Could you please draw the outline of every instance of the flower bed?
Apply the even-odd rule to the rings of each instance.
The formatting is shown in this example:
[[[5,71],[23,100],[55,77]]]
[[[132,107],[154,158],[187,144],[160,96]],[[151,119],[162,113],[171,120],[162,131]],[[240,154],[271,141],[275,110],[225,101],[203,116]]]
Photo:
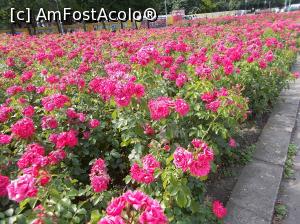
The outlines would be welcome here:
[[[164,29],[122,31],[117,33],[103,32],[76,33],[63,35],[27,36],[0,36],[0,87],[0,119],[1,125],[0,144],[1,166],[0,187],[1,219],[17,220],[21,222],[50,223],[218,223],[226,214],[226,210],[220,201],[211,202],[204,197],[205,190],[204,183],[211,173],[218,172],[222,161],[231,157],[236,151],[237,144],[234,138],[241,124],[251,116],[257,116],[269,109],[281,90],[293,76],[289,71],[296,54],[299,28],[296,24],[300,17],[299,12],[264,16],[230,17],[205,21],[199,20]]]

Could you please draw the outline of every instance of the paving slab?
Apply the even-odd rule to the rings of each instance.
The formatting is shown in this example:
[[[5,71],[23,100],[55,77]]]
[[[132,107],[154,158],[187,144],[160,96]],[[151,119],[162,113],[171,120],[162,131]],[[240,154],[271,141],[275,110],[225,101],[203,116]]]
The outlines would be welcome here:
[[[279,100],[294,104],[297,104],[297,102],[300,98],[300,93],[299,95],[289,96],[285,96],[281,95],[279,99]],[[296,87],[299,88],[300,88],[300,87]]]
[[[299,99],[297,100],[293,100],[293,101],[278,99],[277,102],[274,107],[272,111],[273,114],[280,115],[288,116],[293,118],[296,119],[298,108],[298,103],[300,99],[300,91],[299,93]],[[300,90],[300,87],[299,88]]]
[[[253,158],[274,164],[284,166],[286,160],[288,148],[290,142],[291,136],[291,131],[293,130],[285,130],[283,127],[282,129],[275,127],[277,128],[271,128],[265,127],[256,145],[256,150],[253,156]]]
[[[227,217],[231,217],[233,218],[229,221],[225,219],[225,221],[224,219],[225,224],[258,224],[256,223],[264,224],[268,224],[269,222],[263,218],[260,217],[251,211],[246,209],[247,208],[242,208],[238,205],[235,204],[231,201],[230,201],[227,206],[228,212]]]
[[[277,198],[277,193],[275,194],[273,193],[278,191],[280,185],[282,172],[283,172],[283,167],[278,165],[269,164],[264,162],[254,160],[254,161],[245,166],[242,172],[229,200],[229,205],[233,203],[239,212],[239,208],[245,208],[253,214],[248,213],[251,215],[255,214],[259,218],[266,221],[270,221],[272,217],[273,213],[273,208]],[[230,212],[232,216],[228,215],[226,221],[233,224],[240,222],[233,222],[233,220],[240,220],[235,216],[239,213],[231,211],[231,208],[227,207]],[[246,219],[251,217],[245,217]]]
[[[294,128],[295,120],[296,119],[295,117],[287,116],[277,113],[279,114],[276,114],[272,113],[269,118],[268,121],[266,128],[269,125],[276,126],[280,128],[283,127]]]

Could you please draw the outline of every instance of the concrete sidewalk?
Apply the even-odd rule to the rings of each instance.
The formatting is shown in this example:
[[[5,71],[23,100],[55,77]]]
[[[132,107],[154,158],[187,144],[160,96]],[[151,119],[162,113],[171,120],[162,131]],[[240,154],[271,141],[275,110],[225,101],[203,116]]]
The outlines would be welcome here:
[[[271,115],[260,136],[256,146],[256,151],[253,160],[244,167],[240,176],[232,192],[229,200],[226,206],[228,210],[228,214],[224,221],[227,224],[270,224],[273,218],[274,208],[277,198],[287,155],[288,149],[290,143],[296,127],[296,121],[298,113],[300,98],[300,78],[296,82],[291,84],[289,89],[282,91],[277,103],[274,107]],[[300,223],[300,194],[300,175],[299,164],[300,160],[298,156],[297,160],[298,166],[298,175],[295,182],[287,188],[288,201],[292,210],[291,215],[296,221],[287,222],[290,224],[295,224]],[[298,56],[297,61],[294,66],[293,71],[300,71],[300,57]],[[296,136],[300,145],[300,127]]]

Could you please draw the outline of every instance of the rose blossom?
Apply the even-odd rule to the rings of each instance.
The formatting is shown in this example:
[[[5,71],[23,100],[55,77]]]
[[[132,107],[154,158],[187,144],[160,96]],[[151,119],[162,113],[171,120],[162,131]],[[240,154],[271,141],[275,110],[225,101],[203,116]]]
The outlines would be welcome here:
[[[130,170],[130,174],[132,178],[136,181],[140,183],[144,183],[149,184],[153,182],[154,180],[154,176],[152,172],[148,172],[142,168],[136,163],[134,163],[131,168]]]
[[[17,164],[19,169],[23,169],[30,166],[34,165],[38,167],[42,167],[48,164],[48,160],[47,157],[44,157],[45,151],[44,147],[36,143],[34,143],[29,145],[28,145],[25,152],[22,156],[18,161]]]
[[[100,121],[96,119],[91,119],[89,123],[89,127],[93,129],[99,126],[100,125]]]
[[[53,151],[49,153],[48,158],[50,164],[53,165],[57,164],[66,157],[66,152],[64,150],[60,149]]]
[[[146,205],[147,205],[148,201],[148,198],[146,194],[141,191],[135,190],[137,191],[127,191],[124,195],[124,196],[129,203],[137,210],[141,208]]]
[[[23,115],[27,117],[32,117],[33,116],[35,112],[34,107],[30,105],[31,106],[29,106],[25,108],[24,109],[22,112]]]
[[[155,134],[155,130],[152,128],[150,124],[146,124],[143,126],[144,130],[144,134],[149,135],[154,135]]]
[[[203,93],[201,96],[202,101],[207,102],[205,103],[210,103],[215,100],[215,95],[210,93],[211,92],[205,92],[207,93]]]
[[[154,172],[156,168],[159,168],[160,166],[160,164],[153,155],[149,154],[147,155],[142,158],[143,168],[144,169],[150,172]]]
[[[116,216],[120,215],[123,209],[125,208],[126,204],[126,198],[124,197],[119,197],[114,199],[113,199],[109,204],[106,209],[107,214],[109,215]]]
[[[7,187],[8,196],[10,200],[13,200],[17,202],[23,201],[25,199],[29,197],[34,197],[36,196],[38,191],[35,184],[36,180],[33,176],[28,174],[24,174],[24,175],[18,177],[18,179],[14,180],[12,180],[10,184]]]
[[[125,209],[127,211],[132,207],[136,210],[141,212],[140,216],[136,218],[138,218],[139,223],[145,224],[150,223],[165,224],[169,222],[161,207],[158,201],[154,200],[144,193],[140,191],[131,191],[129,190],[121,196],[117,198],[112,199],[108,206],[106,210],[107,214],[104,218],[102,218],[98,224],[114,223],[114,219],[109,217],[117,217],[117,222],[121,217],[122,213]]]
[[[18,121],[14,124],[12,125],[11,130],[13,134],[23,139],[25,139],[29,138],[34,134],[35,130],[34,123],[32,119],[26,117]]]
[[[9,144],[11,142],[12,138],[10,135],[2,134],[0,134],[0,145],[3,144],[1,145]]]
[[[76,131],[75,130],[71,130],[69,131],[60,133],[54,136],[53,134],[49,136],[51,137],[48,138],[51,138],[53,143],[55,144],[57,149],[62,149],[66,147],[70,147],[71,148],[75,147],[78,143],[78,140],[76,135]]]
[[[0,197],[6,196],[7,194],[7,186],[9,185],[10,181],[8,177],[6,176],[4,176],[0,174]]]
[[[69,97],[66,96],[61,94],[56,94],[42,98],[42,104],[46,111],[53,111],[51,110],[62,108],[66,103],[70,101]]]
[[[43,129],[54,129],[58,127],[58,123],[55,117],[51,116],[43,116],[42,118],[41,125]]]
[[[230,138],[229,143],[228,143],[231,148],[236,148],[237,146],[236,141],[232,138]]]
[[[192,141],[192,145],[196,148],[200,148],[203,143],[203,141],[199,139],[193,139]]]
[[[173,103],[171,99],[167,97],[158,97],[160,98],[150,100],[148,104],[148,109],[149,107],[151,119],[155,120],[159,120],[168,117],[170,114],[170,107]]]
[[[6,122],[9,118],[10,113],[14,110],[10,107],[8,107],[3,104],[1,105],[0,106],[0,123]]]
[[[189,167],[192,161],[192,153],[188,151],[181,147],[177,147],[174,153],[174,163],[177,168],[181,168],[184,171],[186,171]]]
[[[122,217],[118,216],[106,216],[102,218],[98,223],[99,224],[125,224],[124,219],[123,221]]]
[[[8,71],[4,71],[2,75],[3,75],[4,78],[10,79],[14,79],[16,77],[16,73],[15,75],[14,71],[10,70],[6,70]]]
[[[200,155],[199,155],[197,159],[192,162],[190,166],[190,171],[192,175],[199,177],[207,176],[210,171],[211,165],[210,167],[210,162],[204,157]]]
[[[221,219],[225,217],[227,213],[227,209],[225,208],[221,202],[216,200],[216,201],[213,202],[212,208],[213,212],[216,216],[217,218]]]
[[[217,111],[221,104],[221,101],[220,100],[216,100],[210,103],[206,104],[206,108],[207,110],[211,110],[213,112],[217,112]]]
[[[175,102],[175,108],[176,112],[180,114],[180,116],[185,116],[189,111],[189,104],[187,103],[182,99],[177,99]]]
[[[163,212],[163,210],[159,207],[147,207],[145,211],[140,215],[139,220],[141,224],[155,223],[156,224],[163,224],[168,222],[167,219],[167,218]]]
[[[154,156],[150,154],[148,154],[142,158],[142,161],[143,167],[141,167],[136,163],[133,164],[130,170],[130,174],[132,178],[138,182],[143,183],[149,184],[153,182],[155,178],[154,179],[154,175],[155,169],[156,169],[160,167],[160,163],[156,160]]]
[[[104,160],[100,158],[95,161],[92,167],[91,172],[89,176],[90,176],[91,185],[92,185],[94,191],[100,193],[98,192],[102,192],[107,189],[110,181],[110,178],[108,174],[107,173],[106,165]]]

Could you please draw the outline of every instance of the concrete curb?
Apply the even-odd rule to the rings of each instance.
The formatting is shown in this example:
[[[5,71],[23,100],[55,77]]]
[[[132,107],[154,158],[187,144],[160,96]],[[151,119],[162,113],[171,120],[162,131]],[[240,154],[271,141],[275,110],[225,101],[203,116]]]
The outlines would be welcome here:
[[[244,167],[227,204],[228,214],[224,221],[227,224],[271,224],[275,205],[281,181],[287,155],[287,151],[296,122],[300,99],[300,80],[298,79],[295,83],[291,84],[289,89],[282,91],[277,103],[274,107],[272,113],[257,142],[253,160]],[[297,61],[294,66],[293,71],[300,71],[300,57],[297,57]]]

